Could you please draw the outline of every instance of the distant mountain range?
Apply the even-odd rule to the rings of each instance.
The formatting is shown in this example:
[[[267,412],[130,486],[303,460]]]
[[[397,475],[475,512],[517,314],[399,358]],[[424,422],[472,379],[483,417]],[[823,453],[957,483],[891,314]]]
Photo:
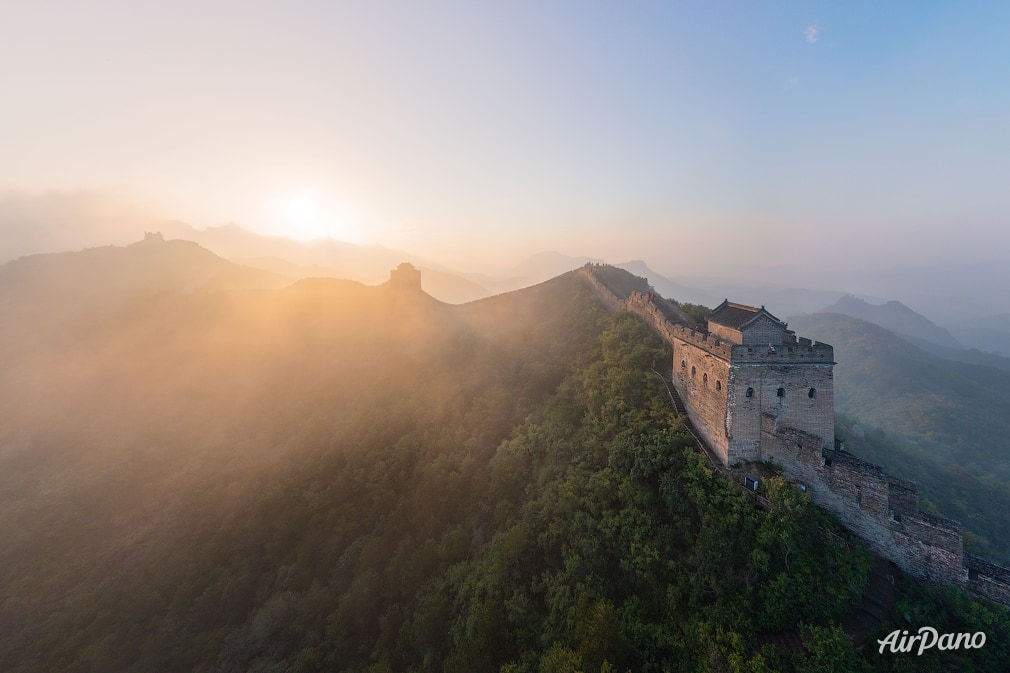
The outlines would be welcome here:
[[[463,303],[489,296],[495,292],[467,277],[420,266],[422,273],[422,289],[434,297],[447,303]],[[354,279],[360,282],[366,282],[342,269],[323,266],[301,266],[276,257],[259,257],[257,258],[234,258],[233,261],[251,267],[266,270],[291,279],[312,278],[337,278]],[[372,274],[368,275],[369,284],[377,284],[388,279],[388,268],[379,280],[375,280]]]
[[[44,314],[57,304],[64,310],[80,313],[117,306],[132,299],[169,292],[193,292],[211,290],[276,288],[292,283],[291,278],[227,261],[194,242],[179,240],[166,241],[160,235],[152,234],[142,241],[126,246],[106,246],[74,252],[42,254],[23,257],[0,266],[0,302],[6,313],[30,311],[36,314]]]
[[[437,264],[413,254],[376,245],[359,245],[327,238],[303,242],[280,236],[269,236],[255,233],[233,224],[198,230],[182,222],[165,222],[161,230],[166,238],[178,238],[193,241],[225,258],[251,259],[278,258],[298,267],[319,267],[336,271],[343,277],[369,284],[383,282],[388,276],[388,271],[401,262],[408,261],[418,266],[437,268]]]
[[[1002,313],[969,320],[959,323],[954,331],[959,338],[983,351],[997,353],[1006,357],[1010,357],[1010,313]]]
[[[898,301],[889,301],[880,305],[872,304],[852,295],[845,295],[829,306],[821,310],[822,313],[837,313],[853,317],[876,324],[916,342],[926,342],[947,348],[963,349],[962,345],[945,329]]]
[[[833,344],[838,365],[835,370],[836,410],[916,439],[935,458],[981,469],[1010,480],[1010,372],[991,367],[952,361],[930,353],[878,325],[840,314],[814,314],[794,317],[789,324],[798,334]]]
[[[522,261],[502,277],[451,270],[435,262],[408,252],[375,245],[365,246],[328,239],[300,242],[284,237],[257,234],[235,225],[212,227],[199,231],[180,221],[165,224],[163,233],[167,236],[194,241],[225,258],[292,278],[319,277],[347,278],[367,284],[377,284],[386,281],[390,269],[405,261],[410,262],[422,270],[422,287],[429,294],[448,303],[462,303],[540,283],[595,260],[588,257],[573,257],[552,251],[537,253]]]

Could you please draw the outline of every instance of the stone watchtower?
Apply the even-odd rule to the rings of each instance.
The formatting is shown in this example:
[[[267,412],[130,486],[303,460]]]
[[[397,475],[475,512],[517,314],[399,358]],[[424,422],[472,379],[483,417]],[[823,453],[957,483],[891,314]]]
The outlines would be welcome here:
[[[390,272],[389,286],[396,290],[414,291],[421,292],[421,271],[409,263],[403,262]]]
[[[745,460],[760,460],[768,457],[770,451],[781,446],[785,434],[797,432],[820,443],[822,448],[832,448],[834,438],[833,379],[833,350],[831,346],[796,337],[786,324],[764,309],[733,303],[726,300],[708,316],[707,332],[700,332],[681,327],[673,333],[673,380],[697,428],[726,466]]]

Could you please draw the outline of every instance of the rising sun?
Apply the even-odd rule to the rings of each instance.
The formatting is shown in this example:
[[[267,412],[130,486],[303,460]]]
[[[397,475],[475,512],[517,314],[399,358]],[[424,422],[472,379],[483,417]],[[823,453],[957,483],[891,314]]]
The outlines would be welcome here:
[[[280,194],[263,203],[252,226],[258,232],[273,236],[280,236],[304,242],[325,238],[354,243],[362,243],[361,233],[350,210],[341,202],[333,199],[323,192],[299,190]]]
[[[286,235],[297,240],[306,241],[326,236],[330,233],[320,220],[319,208],[315,200],[307,196],[300,195],[289,198],[284,209],[284,227]]]

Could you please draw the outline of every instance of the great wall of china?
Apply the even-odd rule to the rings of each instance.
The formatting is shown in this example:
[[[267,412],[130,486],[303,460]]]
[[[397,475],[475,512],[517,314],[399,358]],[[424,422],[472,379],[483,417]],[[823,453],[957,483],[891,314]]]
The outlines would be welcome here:
[[[779,330],[779,341],[771,341],[766,346],[732,337],[741,333],[717,324],[710,324],[710,331],[697,331],[675,305],[652,293],[633,292],[624,299],[613,292],[598,275],[597,266],[587,265],[577,271],[611,311],[629,311],[640,317],[674,349],[669,380],[674,401],[686,410],[702,449],[726,467],[738,462],[765,461],[780,465],[784,479],[804,486],[814,503],[833,512],[877,554],[913,576],[935,584],[951,584],[1010,607],[1010,569],[965,553],[960,523],[919,510],[917,484],[887,474],[880,466],[862,460],[843,450],[834,440],[832,366],[833,348]],[[762,318],[773,328],[775,319],[761,309],[728,305],[727,313],[746,308],[748,321],[764,340]]]

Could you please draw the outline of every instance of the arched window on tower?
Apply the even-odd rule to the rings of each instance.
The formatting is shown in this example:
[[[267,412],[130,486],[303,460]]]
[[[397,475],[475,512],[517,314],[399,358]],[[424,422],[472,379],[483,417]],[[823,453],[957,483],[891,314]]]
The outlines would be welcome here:
[[[747,398],[749,398],[753,397],[754,393],[754,389],[752,387],[748,387],[745,394]]]
[[[721,391],[722,386],[721,385],[721,381],[717,380],[716,383],[716,389],[717,391]]]
[[[816,389],[814,388],[810,388],[808,392],[808,397],[811,399],[816,399],[816,394],[817,396]]]
[[[706,385],[708,382],[708,377],[707,373],[704,373],[703,376],[703,381]]]
[[[682,369],[686,369],[686,360],[682,360],[682,361],[681,365]]]
[[[777,396],[781,398],[785,396],[785,391],[784,387],[779,387],[777,390]]]
[[[691,376],[694,377],[696,376],[696,367],[694,366],[692,366],[691,371]]]

